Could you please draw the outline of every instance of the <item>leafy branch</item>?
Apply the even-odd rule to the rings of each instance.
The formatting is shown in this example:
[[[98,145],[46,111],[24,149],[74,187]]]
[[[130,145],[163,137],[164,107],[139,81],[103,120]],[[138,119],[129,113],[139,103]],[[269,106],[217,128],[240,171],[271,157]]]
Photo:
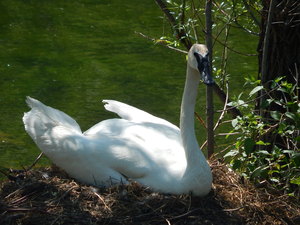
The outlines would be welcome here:
[[[180,26],[167,6],[162,0],[154,0],[161,9],[167,18],[170,23],[173,30],[175,30],[175,32],[177,35],[177,37],[176,38],[185,46],[188,51],[192,45],[192,43],[188,37],[186,30],[185,31],[184,27]],[[223,103],[224,103],[227,97],[227,96],[224,91],[220,88],[218,84],[214,84],[213,87],[213,89],[215,93]],[[242,115],[240,111],[236,108],[233,108],[228,111],[231,113],[233,117],[236,117]]]

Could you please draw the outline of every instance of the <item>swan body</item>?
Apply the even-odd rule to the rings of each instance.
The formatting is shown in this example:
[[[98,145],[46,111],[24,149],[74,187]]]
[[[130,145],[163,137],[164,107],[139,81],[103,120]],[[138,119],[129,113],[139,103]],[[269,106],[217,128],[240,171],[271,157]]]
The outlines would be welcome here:
[[[128,183],[128,178],[136,181],[157,191],[178,194],[191,192],[195,195],[201,196],[205,195],[211,190],[212,176],[210,168],[196,140],[194,129],[194,109],[198,85],[201,77],[207,85],[212,81],[207,69],[207,48],[203,45],[197,45],[192,46],[188,56],[187,73],[185,87],[181,107],[180,128],[165,120],[157,117],[127,104],[112,100],[103,100],[105,109],[118,114],[120,118],[104,120],[83,133],[76,121],[66,114],[58,110],[45,105],[38,100],[28,97],[26,101],[31,110],[23,115],[23,121],[27,132],[44,154],[58,166],[65,170],[71,177],[88,184],[106,187],[121,183]]]

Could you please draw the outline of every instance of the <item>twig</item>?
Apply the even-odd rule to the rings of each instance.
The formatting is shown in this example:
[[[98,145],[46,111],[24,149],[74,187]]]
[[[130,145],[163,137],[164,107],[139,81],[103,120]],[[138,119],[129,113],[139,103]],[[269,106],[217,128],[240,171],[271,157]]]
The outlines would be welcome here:
[[[1,173],[6,176],[9,180],[16,180],[17,178],[16,177],[11,175],[0,169],[0,173]]]
[[[200,149],[202,149],[207,145],[207,141],[206,139],[202,145],[201,145]]]
[[[63,215],[58,215],[51,223],[50,225],[54,225],[62,216]]]
[[[212,37],[214,40],[214,42],[217,42],[223,46],[227,48],[233,52],[237,54],[243,55],[246,56],[257,56],[257,54],[249,54],[240,52],[230,47],[225,43],[222,42],[218,39],[221,34],[223,31],[227,26],[232,27],[234,27],[229,23],[232,21],[236,21],[236,18],[232,17],[234,16],[229,15],[220,8],[219,4],[213,2],[214,6],[218,8],[225,16],[229,16],[230,18],[229,22],[223,21],[225,23],[224,27],[220,29],[220,30],[217,35],[212,35]],[[203,32],[206,33],[206,31]],[[215,44],[216,43],[212,44],[215,45]]]
[[[43,155],[43,152],[41,152],[32,164],[33,165],[29,166],[26,170],[25,168],[25,171],[28,171],[32,169],[34,165],[35,167],[36,164]]]
[[[245,207],[243,206],[240,207],[231,209],[223,209],[222,211],[226,212],[230,212],[237,211]]]
[[[245,6],[251,17],[257,26],[260,26],[260,22],[258,20],[254,15],[254,14],[251,9],[249,4],[248,4],[246,0],[242,0]]]
[[[194,112],[194,113],[196,117],[204,128],[206,129],[207,128],[205,122],[204,121],[197,112]]]
[[[230,133],[218,133],[217,136],[224,136],[237,135],[242,133],[239,132],[230,132],[232,133],[228,132]]]
[[[109,212],[113,212],[112,211],[107,205],[104,200],[98,193],[94,192],[94,193],[101,201],[106,209],[108,209]]]
[[[265,137],[269,134],[273,132],[280,124],[280,122],[274,125],[269,127],[263,134],[258,136],[258,139],[263,140],[264,140]]]
[[[217,152],[215,155],[216,156],[222,154],[227,151],[227,150],[233,146],[235,146],[235,143],[233,144],[228,145],[225,149],[221,149],[223,150]]]
[[[228,93],[229,95],[228,90],[229,90],[228,86],[228,83],[226,83],[226,97],[223,109],[221,114],[216,124],[215,125],[214,130],[216,130],[220,124],[222,119],[223,119],[225,114],[225,110],[227,106],[228,102]]]
[[[57,204],[61,201],[60,200],[67,196],[67,194],[68,194],[75,188],[79,186],[73,186],[70,188],[62,194],[59,198],[52,201],[53,203],[56,202]]]
[[[199,13],[197,11],[196,13],[196,8],[198,8],[195,4],[194,0],[192,0],[192,6],[194,10],[195,11],[194,16],[195,17],[197,18],[199,22],[202,27],[205,27],[202,16],[202,13],[199,17]],[[204,35],[201,35],[202,38],[205,39]],[[204,34],[206,33],[204,32],[203,32]]]
[[[7,199],[21,190],[22,190],[22,186],[21,188],[19,188],[13,192],[4,197],[4,199]]]
[[[227,96],[221,88],[215,83],[213,86],[214,90],[214,91],[222,102],[225,103],[225,100]],[[232,114],[233,118],[236,118],[238,116],[242,116],[242,114],[240,110],[235,107],[230,107],[232,108],[227,108],[228,111]],[[228,97],[228,102],[232,102],[231,101]]]
[[[184,25],[185,18],[185,14],[186,0],[182,0],[181,13],[182,14],[180,20],[181,25]]]
[[[150,37],[140,32],[136,32],[135,30],[135,33],[143,37],[144,38],[152,41],[156,44],[158,44],[173,50],[177,51],[181,53],[188,54],[188,52],[177,48],[171,46],[166,44],[165,42],[161,41],[157,41],[157,39],[153,38]]]
[[[240,52],[230,47],[219,40],[214,36],[213,35],[214,41],[215,41],[222,45],[226,47],[233,52],[241,55],[248,56],[256,56],[259,54],[249,54]]]
[[[11,201],[10,204],[16,205],[14,204],[20,204],[25,201],[30,197],[38,192],[38,190],[35,190],[31,192],[30,193],[19,198]]]
[[[220,20],[227,25],[231,26],[229,27],[239,28],[248,33],[252,35],[259,36],[259,33],[257,33],[248,29],[243,26],[238,22],[237,18],[243,15],[245,13],[242,13],[233,17],[229,16],[229,14],[228,14],[223,10],[222,9],[218,3],[214,2],[213,1],[214,6],[218,7],[218,10],[226,16],[224,17],[229,17],[231,21],[227,22],[226,21],[219,18],[219,20]],[[229,22],[232,21],[237,25],[235,26],[234,26]],[[233,11],[232,13],[234,13]]]
[[[189,211],[183,214],[170,218],[168,219],[171,220],[179,219],[186,216],[187,216],[196,211],[201,210],[201,208],[196,208],[194,209]]]
[[[222,70],[222,88],[224,88],[224,84],[225,82],[228,86],[227,80],[225,76],[227,67],[228,55],[228,50],[227,46],[225,46],[223,47],[222,60],[221,66]],[[225,30],[225,44],[227,45],[229,35],[230,25],[228,28],[226,26]],[[226,94],[228,97],[228,91],[227,89]],[[228,99],[226,96],[227,100],[228,102]]]
[[[170,221],[167,219],[165,219],[168,225],[171,225]]]
[[[225,110],[225,111],[230,110],[234,108],[236,108],[243,105],[248,104],[248,103],[256,101],[261,98],[265,96],[266,95],[268,95],[272,92],[278,89],[280,87],[277,87],[273,89],[267,92],[266,92],[262,95],[258,97],[245,102],[237,105],[235,106],[229,107],[226,109]],[[219,112],[218,110],[217,112]]]
[[[179,29],[177,25],[178,25],[174,17],[171,13],[170,11],[164,2],[160,0],[154,0],[164,13],[168,19],[172,26],[172,30],[173,28],[177,34],[178,37],[177,37],[187,49],[190,49],[192,45],[192,43],[189,39],[185,38],[187,37],[186,33],[183,28]]]
[[[38,211],[43,213],[47,213],[47,212],[40,209],[36,207],[27,208],[23,207],[19,207],[15,208],[14,207],[10,208],[4,209],[9,212],[18,212],[33,211]]]

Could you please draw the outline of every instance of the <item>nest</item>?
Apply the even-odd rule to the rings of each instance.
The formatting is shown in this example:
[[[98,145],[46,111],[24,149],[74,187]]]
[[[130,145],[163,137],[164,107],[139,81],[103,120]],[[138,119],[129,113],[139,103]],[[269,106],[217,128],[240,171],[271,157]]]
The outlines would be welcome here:
[[[279,193],[267,187],[255,188],[251,183],[229,170],[227,166],[217,160],[213,160],[211,163],[214,179],[213,189],[208,196],[201,198],[188,195],[173,195],[157,193],[132,181],[129,185],[122,185],[106,189],[101,189],[81,184],[69,178],[66,174],[54,167],[31,170],[26,172],[13,174],[14,180],[6,180],[1,184],[0,199],[0,224],[91,224],[222,224],[300,224],[300,204],[296,199]]]

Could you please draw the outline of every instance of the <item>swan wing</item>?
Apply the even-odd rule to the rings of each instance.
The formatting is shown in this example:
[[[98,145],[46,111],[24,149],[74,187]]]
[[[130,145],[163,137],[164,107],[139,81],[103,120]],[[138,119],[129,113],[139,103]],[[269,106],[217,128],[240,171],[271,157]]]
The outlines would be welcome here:
[[[113,112],[123,119],[130,121],[141,122],[148,122],[162,124],[172,127],[176,129],[180,129],[178,127],[171,123],[166,120],[162,119],[144,111],[137,108],[121,102],[114,100],[103,100],[104,106],[107,111]]]
[[[82,133],[78,124],[71,117],[60,111],[45,105],[37,100],[28,97],[27,102],[31,109],[29,112],[25,113],[23,119],[26,131],[33,139],[37,145],[53,163],[65,170],[71,177],[88,184],[109,186],[113,184],[122,182],[126,183],[126,177],[130,178],[152,187],[157,183],[163,184],[167,178],[171,176],[176,178],[182,176],[181,172],[186,165],[184,151],[181,144],[180,133],[178,128],[158,122],[155,118],[145,122],[130,121],[126,119],[113,119],[105,120],[99,123],[86,132]],[[137,108],[135,112],[139,112]]]
[[[96,124],[83,133],[86,136],[97,138],[101,138],[103,134],[118,137],[124,135],[128,138],[138,137],[146,143],[155,143],[160,146],[163,143],[168,143],[167,141],[163,142],[159,142],[156,138],[160,136],[167,137],[171,138],[171,140],[175,140],[178,144],[180,141],[180,131],[178,127],[171,123],[165,120],[152,115],[144,111],[137,108],[124,103],[113,100],[103,100],[105,109],[115,113],[121,117],[121,119],[110,119],[102,121]]]
[[[28,96],[26,101],[31,109],[30,111],[24,114],[23,119],[25,129],[43,153],[54,163],[66,171],[71,176],[83,182],[91,184],[109,186],[111,181],[115,180],[115,182],[126,181],[124,174],[129,177],[141,177],[148,172],[149,168],[146,158],[146,153],[142,153],[143,147],[124,133],[117,136],[107,132],[103,132],[97,136],[89,136],[82,134],[79,126],[76,121],[63,112],[45,105],[39,101]],[[127,123],[123,123],[123,128],[125,129]]]
[[[151,171],[149,167],[151,164],[142,152],[139,144],[125,138],[120,137],[116,138],[103,134],[100,138],[88,137],[62,126],[51,127],[43,136],[38,137],[37,144],[38,146],[52,162],[64,170],[72,177],[82,182],[98,186],[110,186],[115,183],[126,182],[126,177],[137,178],[143,177]]]
[[[125,128],[116,137],[113,133],[103,132],[102,135],[92,136],[83,135],[67,127],[60,125],[50,126],[45,129],[43,133],[36,137],[35,141],[37,145],[46,156],[55,164],[66,171],[72,177],[82,182],[98,186],[110,186],[121,182],[126,183],[128,178],[139,180],[144,184],[151,185],[152,183],[143,182],[144,179],[149,182],[150,177],[155,183],[158,179],[156,175],[164,165],[167,169],[162,169],[166,173],[170,166],[174,164],[180,159],[184,158],[181,151],[177,152],[173,150],[174,145],[169,142],[169,145],[161,145],[167,137],[162,133],[160,135],[153,131],[152,137],[155,141],[149,139],[141,133],[146,133],[148,128],[142,125],[132,123],[126,120],[119,119],[121,124]],[[140,132],[140,136],[135,136],[135,128]],[[40,120],[36,117],[36,124]]]

